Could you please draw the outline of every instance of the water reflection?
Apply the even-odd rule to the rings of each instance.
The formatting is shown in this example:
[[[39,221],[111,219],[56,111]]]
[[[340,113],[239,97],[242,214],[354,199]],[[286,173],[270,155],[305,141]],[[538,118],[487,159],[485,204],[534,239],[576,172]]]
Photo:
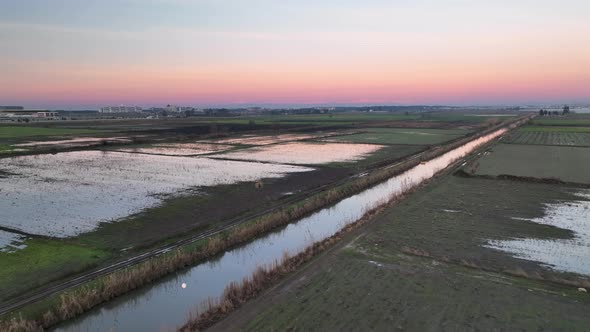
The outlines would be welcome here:
[[[22,249],[26,247],[24,243],[26,237],[18,234],[13,233],[0,230],[0,252],[12,252],[16,250]]]
[[[548,225],[570,230],[574,232],[574,237],[570,239],[538,239],[532,238],[505,240],[492,240],[488,242],[487,247],[509,252],[517,257],[542,263],[547,266],[556,270],[590,275],[590,201],[586,200],[545,204],[545,215],[539,218],[525,219],[539,224]],[[590,199],[590,191],[586,190],[575,193],[582,198]]]
[[[478,146],[502,134],[506,130],[501,130],[480,138],[428,162],[419,165],[387,181],[339,202],[330,208],[323,209],[309,216],[243,246],[226,252],[220,257],[212,261],[200,264],[174,276],[167,278],[156,284],[118,299],[89,313],[60,326],[56,331],[105,331],[109,330],[122,331],[134,330],[143,331],[156,331],[163,328],[172,328],[180,325],[185,321],[190,310],[209,298],[217,298],[231,281],[239,281],[251,275],[257,266],[270,264],[283,257],[284,253],[295,254],[313,243],[331,236],[348,224],[360,218],[367,210],[376,206],[391,196],[399,194],[426,179],[431,177],[454,161],[464,156]],[[178,287],[179,281],[192,285],[186,289]]]
[[[289,173],[311,171],[311,168],[285,165],[262,164],[201,158],[177,157],[98,151],[78,151],[64,153],[17,157],[0,159],[0,169],[6,172],[18,174],[0,178],[0,223],[4,226],[30,233],[58,237],[69,237],[93,230],[102,222],[115,221],[159,204],[170,195],[195,194],[194,188],[247,181],[255,181],[261,178],[279,178]]]
[[[312,164],[322,164],[334,162],[345,162],[359,160],[384,147],[383,145],[367,144],[339,143],[323,143],[293,142],[245,149],[214,156],[211,158],[223,158],[280,163],[299,164],[309,165]]]

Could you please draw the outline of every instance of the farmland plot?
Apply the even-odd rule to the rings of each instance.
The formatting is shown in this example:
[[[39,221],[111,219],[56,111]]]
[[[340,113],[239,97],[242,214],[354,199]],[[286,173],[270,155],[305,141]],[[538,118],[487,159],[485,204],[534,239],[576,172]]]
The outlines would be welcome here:
[[[465,130],[426,129],[398,128],[371,128],[365,133],[360,133],[356,134],[331,137],[323,140],[329,142],[367,143],[368,144],[410,144],[421,145],[436,144],[451,140],[463,136],[469,132]]]
[[[77,138],[43,141],[31,141],[24,143],[15,144],[14,147],[82,147],[96,145],[104,142],[107,143],[127,143],[132,141],[127,137],[109,137],[105,138],[95,137],[77,137]]]
[[[334,162],[344,162],[355,161],[364,158],[370,154],[384,147],[380,145],[366,144],[312,143],[292,142],[289,143],[252,148],[242,150],[213,156],[212,158],[222,158],[280,163],[299,164],[322,164]]]
[[[531,145],[499,144],[494,147],[492,151],[483,155],[479,160],[479,166],[475,173],[479,175],[489,175],[493,176],[504,175],[508,175],[524,177],[532,177],[544,179],[558,179],[562,181],[569,182],[590,184],[590,172],[587,171],[590,164],[590,149],[583,147],[549,146]]]
[[[539,262],[557,270],[590,275],[590,201],[583,200],[545,204],[545,215],[539,218],[525,219],[519,219],[545,225],[549,225],[573,231],[575,237],[567,239],[550,239],[520,238],[508,240],[491,240],[487,247],[511,253],[517,257]],[[590,198],[590,190],[577,193],[582,198]]]
[[[232,148],[232,145],[213,144],[195,143],[181,143],[171,144],[165,143],[167,144],[157,144],[147,147],[142,147],[120,148],[113,151],[133,153],[176,156],[194,156],[225,151]]]
[[[565,132],[547,131],[525,131],[521,130],[513,134],[511,138],[510,138],[507,143],[518,144],[548,145],[578,146],[590,146],[590,133]]]
[[[317,133],[315,134],[292,134],[270,135],[244,135],[240,137],[232,138],[221,139],[212,141],[216,143],[227,144],[256,145],[266,145],[285,142],[294,141],[298,141],[334,135],[334,133]],[[208,141],[202,141],[205,142],[210,142]]]
[[[277,178],[293,172],[305,172],[313,169],[297,166],[262,164],[254,165],[244,162],[181,157],[175,157],[96,151],[81,151],[48,155],[28,156],[0,159],[0,170],[12,175],[0,178],[0,220],[2,225],[30,233],[60,237],[69,237],[93,230],[101,222],[114,221],[157,205],[166,197],[192,192],[202,186],[211,186],[257,180],[261,178]]]

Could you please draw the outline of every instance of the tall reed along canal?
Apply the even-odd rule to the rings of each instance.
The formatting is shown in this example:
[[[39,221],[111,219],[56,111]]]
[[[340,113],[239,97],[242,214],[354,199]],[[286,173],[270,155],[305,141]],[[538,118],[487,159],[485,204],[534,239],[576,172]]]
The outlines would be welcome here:
[[[98,307],[75,319],[63,323],[55,328],[56,331],[157,331],[179,327],[185,322],[190,312],[209,299],[221,296],[226,286],[232,282],[238,282],[252,275],[257,267],[270,265],[287,255],[295,255],[314,243],[330,237],[346,226],[360,219],[368,211],[418,185],[484,144],[502,135],[508,129],[499,129],[491,133],[473,140],[436,158],[422,163],[406,171],[360,193],[342,200],[330,207],[320,210],[281,229],[268,234],[242,246],[230,250],[214,259],[177,273],[147,287],[130,293]]]

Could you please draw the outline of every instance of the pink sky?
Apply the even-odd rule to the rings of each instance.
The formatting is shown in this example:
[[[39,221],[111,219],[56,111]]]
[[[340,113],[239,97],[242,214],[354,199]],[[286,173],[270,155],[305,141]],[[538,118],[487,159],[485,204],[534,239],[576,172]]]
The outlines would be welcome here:
[[[267,104],[393,103],[410,104],[501,104],[590,102],[590,22],[579,12],[590,8],[583,2],[574,2],[566,10],[555,1],[523,2],[518,5],[501,0],[494,5],[477,5],[464,1],[448,1],[454,5],[441,6],[440,2],[424,1],[416,5],[397,6],[385,1],[369,1],[366,7],[328,5],[317,8],[305,1],[287,8],[270,1],[259,1],[270,12],[236,16],[251,9],[231,1],[235,6],[218,7],[209,1],[161,1],[153,1],[150,6],[163,5],[169,11],[168,20],[109,20],[113,12],[108,0],[83,20],[68,25],[40,17],[14,17],[0,13],[0,43],[7,46],[0,55],[0,104],[14,104],[35,107],[93,108],[103,105],[156,105],[168,104],[197,105],[254,103]],[[205,10],[218,11],[219,19],[213,22],[196,21]],[[146,17],[152,14],[148,5],[141,7]],[[286,8],[296,13],[277,18]],[[75,10],[75,3],[70,3],[61,10]],[[31,1],[30,6],[42,6],[43,2]]]

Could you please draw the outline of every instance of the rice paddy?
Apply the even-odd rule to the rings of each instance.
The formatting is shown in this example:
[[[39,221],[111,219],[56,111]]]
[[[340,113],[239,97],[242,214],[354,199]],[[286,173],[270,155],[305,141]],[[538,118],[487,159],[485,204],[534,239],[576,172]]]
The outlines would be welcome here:
[[[427,129],[399,128],[367,128],[365,133],[360,133],[342,136],[335,136],[324,139],[322,141],[331,142],[364,143],[367,144],[403,144],[422,145],[439,144],[466,135],[469,131],[465,130]]]
[[[368,144],[352,144],[324,143],[292,142],[290,143],[278,144],[240,150],[235,152],[230,152],[214,156],[211,158],[222,158],[242,160],[305,165],[322,164],[340,162],[350,162],[362,159],[382,148],[380,145]]]
[[[289,173],[310,171],[310,168],[283,165],[259,164],[254,167],[251,163],[213,159],[174,157],[99,151],[78,151],[49,155],[25,156],[0,159],[0,169],[13,175],[1,178],[0,219],[3,225],[30,233],[58,237],[69,237],[93,230],[102,222],[114,221],[157,205],[168,195],[181,195],[188,190],[197,191],[201,187],[281,177]]]
[[[291,134],[269,135],[262,136],[260,135],[246,135],[239,137],[233,138],[229,138],[214,140],[215,143],[228,144],[255,145],[266,145],[279,143],[293,141],[298,141],[334,135],[336,133],[318,133],[316,134]]]
[[[590,147],[590,130],[588,133],[564,131],[541,131],[519,130],[511,135],[511,136],[506,143],[519,144],[547,145],[570,146],[581,146]]]
[[[135,153],[161,155],[178,156],[195,156],[220,152],[223,152],[234,147],[231,145],[198,143],[171,143],[169,144],[164,143],[160,144],[156,144],[146,147],[138,147],[120,148],[113,151]]]
[[[566,182],[590,184],[590,172],[587,171],[587,167],[590,163],[590,155],[588,148],[582,147],[556,146],[526,145],[504,144],[498,144],[480,159],[474,174],[494,176],[507,175],[523,177],[531,177],[541,179],[555,179]]]

